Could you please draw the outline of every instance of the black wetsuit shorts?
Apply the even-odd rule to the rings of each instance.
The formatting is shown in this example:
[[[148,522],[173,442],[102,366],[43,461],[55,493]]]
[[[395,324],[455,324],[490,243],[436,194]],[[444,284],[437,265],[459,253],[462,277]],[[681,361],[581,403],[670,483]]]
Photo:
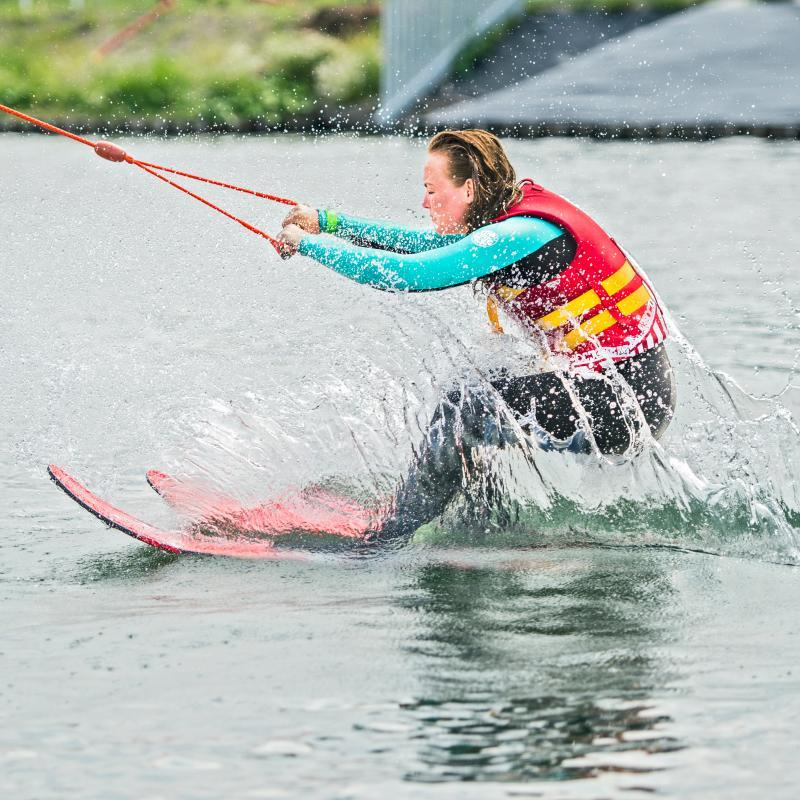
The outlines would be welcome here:
[[[592,377],[568,377],[552,372],[526,376],[503,378],[492,383],[507,405],[520,420],[533,417],[538,426],[557,439],[568,439],[578,428],[580,413],[569,394],[572,390],[586,416],[598,449],[605,454],[619,454],[629,449],[639,427],[639,417],[630,407],[630,402],[635,400],[654,438],[658,439],[666,429],[674,412],[676,395],[673,371],[664,345],[660,344],[654,348],[617,364],[615,369]]]

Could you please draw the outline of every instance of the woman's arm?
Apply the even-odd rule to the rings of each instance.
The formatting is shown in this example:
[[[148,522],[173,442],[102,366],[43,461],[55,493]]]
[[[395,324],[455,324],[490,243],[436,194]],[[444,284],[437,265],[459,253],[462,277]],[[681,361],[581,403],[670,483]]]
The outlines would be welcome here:
[[[299,244],[299,252],[314,259],[350,279],[382,290],[412,292],[431,291],[467,283],[503,268],[535,252],[544,245],[563,234],[558,226],[540,219],[517,216],[479,229],[449,244],[419,253],[399,254],[372,248],[366,248],[309,235],[303,236]]]
[[[374,220],[360,218],[335,211],[320,209],[318,213],[320,231],[331,234],[351,242],[360,247],[370,247],[400,253],[419,253],[449,245],[463,238],[463,234],[441,235],[430,229],[421,229]]]

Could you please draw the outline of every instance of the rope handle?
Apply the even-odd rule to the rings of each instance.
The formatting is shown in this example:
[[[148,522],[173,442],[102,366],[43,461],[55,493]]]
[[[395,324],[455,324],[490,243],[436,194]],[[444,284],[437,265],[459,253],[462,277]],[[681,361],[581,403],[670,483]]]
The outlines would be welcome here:
[[[267,240],[283,258],[288,257],[278,240],[274,237],[183,186],[159,173],[164,172],[247,194],[258,198],[292,206],[299,205],[294,200],[237,186],[233,184],[212,179],[145,161],[141,161],[131,156],[121,147],[111,142],[105,141],[95,142],[4,105],[0,103],[0,110],[50,132],[64,136],[92,148],[99,157],[115,163],[127,163],[135,166],[202,203],[237,223],[249,231]]]

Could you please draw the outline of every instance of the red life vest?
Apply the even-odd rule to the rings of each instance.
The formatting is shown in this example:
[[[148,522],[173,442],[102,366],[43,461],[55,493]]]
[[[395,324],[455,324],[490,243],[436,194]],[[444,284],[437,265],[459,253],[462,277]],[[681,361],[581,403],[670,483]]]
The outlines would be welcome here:
[[[543,332],[553,353],[566,355],[573,366],[587,365],[601,370],[604,361],[621,361],[652,348],[666,338],[667,329],[657,300],[635,265],[610,236],[585,213],[563,198],[526,179],[521,184],[522,198],[492,222],[520,215],[536,217],[552,222],[571,234],[577,246],[573,260],[560,274],[545,283],[524,288],[514,288],[497,283],[489,285],[488,315],[496,329],[501,330],[497,316],[497,303],[511,316]]]

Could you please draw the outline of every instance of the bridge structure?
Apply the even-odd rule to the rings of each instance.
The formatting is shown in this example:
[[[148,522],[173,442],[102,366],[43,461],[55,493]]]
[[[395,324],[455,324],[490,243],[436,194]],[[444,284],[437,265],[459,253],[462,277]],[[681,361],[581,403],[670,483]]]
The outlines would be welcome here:
[[[753,135],[785,139],[800,139],[800,3],[796,2],[732,2],[722,0],[696,5],[634,28],[619,36],[609,38],[526,79],[423,114],[424,122],[435,127],[486,127],[499,133],[518,135],[588,135],[603,138],[665,138],[702,139],[731,135]]]
[[[388,125],[394,123],[410,110],[446,77],[459,53],[471,42],[505,20],[523,14],[523,0],[384,0],[381,11],[381,33],[384,60],[381,81],[381,102],[375,117],[377,123]]]

